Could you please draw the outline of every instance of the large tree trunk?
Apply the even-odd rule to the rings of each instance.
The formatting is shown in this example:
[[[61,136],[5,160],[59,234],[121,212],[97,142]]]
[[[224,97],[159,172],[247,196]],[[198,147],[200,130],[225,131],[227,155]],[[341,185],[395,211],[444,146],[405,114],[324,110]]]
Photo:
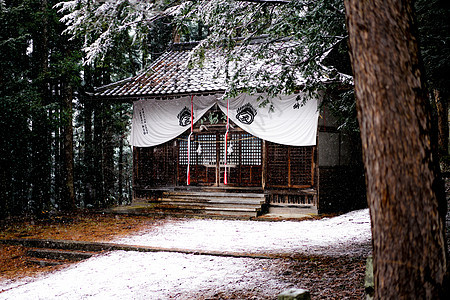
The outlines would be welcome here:
[[[65,88],[64,95],[64,116],[66,116],[64,123],[64,168],[65,182],[62,202],[64,210],[75,210],[76,208],[74,186],[74,160],[73,137],[73,109],[72,105],[73,95],[73,91],[72,87],[69,83]]]
[[[63,118],[63,114],[62,109],[60,104],[56,110],[52,112],[55,126],[53,126],[54,134],[54,145],[52,151],[52,158],[53,156],[52,166],[54,174],[53,178],[54,192],[54,199],[59,208],[61,205],[63,194],[62,189],[64,185],[63,164],[62,154],[63,144],[61,137],[62,133],[62,128],[58,125]],[[58,84],[54,84],[52,88],[56,94],[60,94],[60,85],[58,80]]]
[[[50,202],[51,178],[51,164],[50,160],[51,152],[51,137],[50,128],[48,123],[49,117],[49,110],[44,106],[48,104],[50,96],[48,84],[48,62],[49,49],[47,0],[43,0],[40,5],[40,11],[42,19],[42,26],[41,30],[36,32],[33,38],[34,52],[34,58],[37,62],[37,66],[35,70],[35,75],[39,92],[42,100],[41,106],[36,110],[35,115],[32,120],[33,139],[32,144],[32,162],[33,164],[31,173],[32,191],[32,199],[31,210],[34,215],[41,215]]]
[[[94,132],[93,139],[94,149],[93,153],[94,155],[93,160],[95,168],[94,170],[94,180],[93,184],[94,190],[94,199],[95,207],[97,208],[103,205],[105,193],[104,189],[103,158],[103,132],[104,128],[103,123],[103,103],[95,103],[94,110]]]
[[[123,166],[124,146],[124,142],[123,140],[125,135],[123,131],[124,130],[120,130],[119,147],[118,168],[118,204],[121,205],[123,204],[123,177],[124,179],[123,172]],[[123,116],[123,112],[121,109],[120,114],[120,120],[122,120]]]
[[[448,114],[448,96],[443,94],[436,90],[435,89],[434,94],[437,115],[438,131],[438,140],[439,150],[441,155],[449,155],[449,130],[448,121],[449,123]]]
[[[104,127],[102,143],[103,147],[103,156],[102,160],[103,164],[102,166],[103,170],[104,189],[105,195],[104,193],[103,206],[108,207],[112,205],[115,197],[114,188],[115,179],[114,172],[114,149],[113,132],[112,119],[113,117],[111,104],[106,102],[107,103],[103,103],[104,112],[103,119],[103,123]]]
[[[92,125],[92,118],[93,110],[92,105],[90,100],[84,100],[84,146],[84,157],[83,157],[85,169],[83,174],[84,194],[84,203],[85,207],[92,207],[95,205],[94,198],[94,167],[95,167],[93,162],[94,152]]]
[[[430,110],[422,80],[416,39],[414,33],[411,1],[373,1],[345,0],[351,57],[354,72],[355,86],[367,184],[367,196],[370,209],[373,243],[375,286],[375,299],[443,299],[446,280],[447,264],[444,219],[446,209],[444,196],[434,149],[435,143],[431,136]]]

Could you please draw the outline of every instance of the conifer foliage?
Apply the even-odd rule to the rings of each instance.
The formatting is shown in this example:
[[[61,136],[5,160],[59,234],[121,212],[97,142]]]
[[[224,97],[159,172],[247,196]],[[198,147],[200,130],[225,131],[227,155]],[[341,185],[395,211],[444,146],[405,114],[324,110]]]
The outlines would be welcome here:
[[[54,210],[71,210],[78,207],[100,207],[130,200],[130,148],[127,143],[128,112],[131,106],[122,104],[107,105],[88,101],[88,93],[96,85],[109,82],[115,77],[122,77],[134,74],[139,64],[131,46],[126,54],[114,56],[110,55],[103,62],[108,65],[83,66],[82,40],[63,34],[66,27],[60,20],[61,16],[54,7],[57,1],[51,0],[0,0],[0,52],[2,56],[0,63],[0,133],[2,142],[0,146],[0,218],[22,214],[42,215]],[[131,41],[124,39],[122,45]]]

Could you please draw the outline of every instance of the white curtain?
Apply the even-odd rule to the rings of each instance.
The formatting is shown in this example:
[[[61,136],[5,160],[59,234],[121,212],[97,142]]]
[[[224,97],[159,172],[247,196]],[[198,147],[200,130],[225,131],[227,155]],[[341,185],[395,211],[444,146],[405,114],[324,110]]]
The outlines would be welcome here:
[[[317,99],[310,99],[302,106],[301,95],[282,96],[270,99],[270,103],[260,108],[259,95],[252,95],[242,94],[237,97],[229,99],[228,117],[242,129],[253,135],[262,139],[281,144],[296,146],[310,146],[316,144],[316,139],[318,119]],[[142,100],[134,102],[134,110],[132,123],[131,142],[132,146],[145,147],[155,146],[175,138],[190,128],[191,106],[191,97],[187,96],[172,100]],[[216,102],[225,114],[227,113],[227,100],[215,95],[209,96],[193,96],[193,119],[195,124]]]
[[[191,96],[186,96],[177,99],[169,100],[155,100],[155,99],[135,101],[133,105],[133,112],[131,138],[131,145],[139,147],[146,147],[155,146],[166,142],[178,136],[190,128],[191,106]],[[194,96],[193,101],[194,113],[193,117],[194,123],[200,119],[217,101],[217,97],[213,95],[209,96]]]
[[[264,107],[259,107],[258,95],[250,96],[242,93],[240,96],[229,100],[229,118],[242,129],[259,138],[276,143],[295,146],[310,146],[316,144],[316,139],[318,119],[317,99],[309,99],[302,107],[302,101],[296,97],[301,95],[280,96],[271,99],[269,104]],[[226,104],[226,100],[219,102],[220,109],[226,114],[227,110]]]

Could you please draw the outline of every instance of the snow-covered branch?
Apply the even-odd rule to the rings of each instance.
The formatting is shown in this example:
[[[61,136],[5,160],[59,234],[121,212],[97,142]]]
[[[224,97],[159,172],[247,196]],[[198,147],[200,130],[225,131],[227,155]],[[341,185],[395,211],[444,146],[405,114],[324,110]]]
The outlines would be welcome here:
[[[238,0],[236,1],[243,2],[252,2],[256,3],[273,4],[287,4],[291,2],[290,0]]]
[[[178,6],[174,5],[166,7],[164,5],[165,1],[132,1],[126,0],[104,1],[78,0],[71,0],[58,3],[55,6],[59,13],[64,15],[60,19],[67,27],[64,33],[69,34],[74,38],[81,36],[85,42],[84,50],[86,54],[85,64],[90,64],[99,59],[102,60],[104,56],[114,45],[114,40],[126,31],[130,35],[139,35],[142,31],[146,32],[150,24],[155,21],[178,13]],[[135,40],[138,43],[142,41]]]

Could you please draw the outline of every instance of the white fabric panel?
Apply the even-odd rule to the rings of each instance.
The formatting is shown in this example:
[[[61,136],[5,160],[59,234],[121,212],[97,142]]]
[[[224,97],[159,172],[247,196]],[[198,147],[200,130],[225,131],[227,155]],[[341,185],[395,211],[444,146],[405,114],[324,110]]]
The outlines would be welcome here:
[[[319,112],[317,106],[317,99],[308,99],[305,104],[301,107],[301,100],[297,101],[297,95],[280,96],[269,100],[272,102],[263,107],[259,107],[258,95],[251,95],[241,94],[240,96],[229,100],[229,118],[242,129],[259,138],[276,143],[295,146],[307,146],[316,145],[316,138]],[[226,114],[227,110],[227,104],[225,99],[219,102],[220,109]],[[253,122],[249,124],[244,124],[251,121],[252,108],[256,111]],[[242,111],[247,109],[247,114]],[[241,108],[241,114],[238,113]]]
[[[251,95],[242,94],[237,97],[229,100],[229,118],[242,129],[253,135],[262,139],[281,144],[296,146],[310,146],[316,144],[316,139],[318,119],[317,99],[309,99],[302,107],[301,100],[297,101],[297,95],[282,96],[271,99],[271,103],[264,107],[259,107],[258,95]],[[190,128],[190,119],[191,97],[187,96],[178,99],[170,100],[143,100],[134,102],[134,110],[132,124],[131,145],[141,147],[147,147],[159,145],[178,136]],[[215,95],[209,96],[195,96],[193,101],[194,107],[194,123],[200,119],[214,104],[218,103],[221,110],[227,114],[227,101],[219,98]]]
[[[131,138],[131,145],[139,147],[149,147],[158,145],[166,142],[178,136],[190,128],[190,120],[191,100],[191,96],[187,96],[172,100],[156,100],[154,99],[135,101],[133,105],[133,112]],[[202,117],[204,113],[208,111],[216,102],[216,96],[194,96],[193,102],[194,110],[194,123]],[[185,109],[184,118],[179,114]],[[183,126],[179,124],[183,121]]]

